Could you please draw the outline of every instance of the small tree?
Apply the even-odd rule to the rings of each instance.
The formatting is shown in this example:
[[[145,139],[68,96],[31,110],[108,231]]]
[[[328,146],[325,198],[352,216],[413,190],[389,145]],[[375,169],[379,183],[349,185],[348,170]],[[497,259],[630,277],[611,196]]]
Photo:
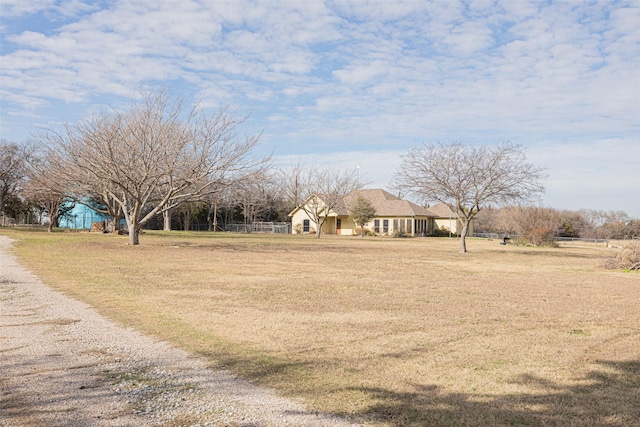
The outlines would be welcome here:
[[[471,222],[484,207],[524,202],[531,200],[544,191],[542,181],[546,175],[544,169],[535,166],[527,161],[523,147],[506,142],[495,146],[486,145],[477,147],[456,142],[448,144],[427,144],[415,147],[401,156],[401,164],[393,179],[393,186],[427,202],[443,202],[456,214],[462,225],[460,236],[460,252],[467,252],[465,239]]]
[[[350,215],[356,225],[359,225],[361,229],[361,237],[365,236],[364,235],[364,226],[374,217],[376,213],[375,209],[368,199],[362,196],[363,195],[358,195],[350,211]]]

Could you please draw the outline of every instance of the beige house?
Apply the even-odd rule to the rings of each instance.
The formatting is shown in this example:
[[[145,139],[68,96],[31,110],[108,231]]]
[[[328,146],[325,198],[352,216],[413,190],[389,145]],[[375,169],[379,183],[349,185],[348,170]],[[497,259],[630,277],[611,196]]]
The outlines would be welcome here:
[[[435,215],[434,222],[434,227],[441,232],[450,232],[455,234],[462,230],[462,223],[457,219],[456,215],[448,206],[443,203],[439,203],[427,209]],[[473,220],[469,225],[468,234],[466,235],[473,235]]]
[[[429,235],[433,233],[435,215],[428,210],[408,201],[399,198],[381,189],[366,189],[356,191],[343,198],[337,206],[325,213],[326,219],[322,227],[322,234],[350,235],[359,234],[360,231],[350,216],[349,207],[353,205],[358,196],[366,198],[376,210],[376,216],[364,228],[381,235],[389,235],[399,232],[412,236]],[[315,233],[317,225],[302,207],[298,207],[289,214],[291,218],[293,233]]]

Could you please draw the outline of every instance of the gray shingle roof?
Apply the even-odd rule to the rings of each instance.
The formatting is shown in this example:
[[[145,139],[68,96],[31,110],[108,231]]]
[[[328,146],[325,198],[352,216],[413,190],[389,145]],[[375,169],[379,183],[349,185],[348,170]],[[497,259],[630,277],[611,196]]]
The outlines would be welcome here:
[[[456,218],[456,214],[445,204],[443,203],[439,203],[437,204],[429,207],[429,209],[436,217],[441,218]]]
[[[436,215],[429,210],[421,207],[409,201],[400,198],[382,189],[364,189],[355,191],[346,196],[341,204],[333,210],[339,215],[349,215],[347,207],[353,204],[359,195],[365,198],[374,206],[376,212],[376,216],[403,217],[414,217],[418,216],[435,217]]]

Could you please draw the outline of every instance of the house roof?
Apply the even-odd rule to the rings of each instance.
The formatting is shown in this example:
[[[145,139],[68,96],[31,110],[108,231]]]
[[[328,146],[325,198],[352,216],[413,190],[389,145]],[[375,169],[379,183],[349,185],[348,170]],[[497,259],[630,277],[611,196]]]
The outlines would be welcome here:
[[[456,218],[456,214],[445,204],[443,203],[439,203],[437,204],[428,208],[436,217],[441,218]]]
[[[382,189],[362,189],[353,192],[346,196],[340,204],[332,210],[339,215],[350,215],[347,207],[354,204],[358,196],[362,196],[368,200],[374,208],[376,212],[376,216],[403,217],[414,217],[418,216],[435,217],[436,215],[429,210],[421,207],[409,201],[400,198]]]

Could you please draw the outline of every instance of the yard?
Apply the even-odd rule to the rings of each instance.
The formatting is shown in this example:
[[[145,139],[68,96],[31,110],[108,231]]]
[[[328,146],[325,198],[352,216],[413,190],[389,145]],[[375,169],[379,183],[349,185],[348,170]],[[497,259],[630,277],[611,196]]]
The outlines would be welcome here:
[[[127,236],[82,233],[1,230],[16,240],[15,251],[22,263],[55,288],[95,306],[105,316],[208,358],[212,367],[224,367],[253,382],[275,388],[283,395],[302,398],[310,407],[379,426],[466,425],[630,425],[640,419],[640,274],[602,269],[603,259],[613,255],[613,250],[593,245],[535,248],[498,245],[498,241],[469,239],[469,254],[458,254],[458,241],[445,238],[394,239],[390,238],[326,237],[318,240],[304,236],[207,233],[149,232],[141,237],[141,246],[127,247]]]

